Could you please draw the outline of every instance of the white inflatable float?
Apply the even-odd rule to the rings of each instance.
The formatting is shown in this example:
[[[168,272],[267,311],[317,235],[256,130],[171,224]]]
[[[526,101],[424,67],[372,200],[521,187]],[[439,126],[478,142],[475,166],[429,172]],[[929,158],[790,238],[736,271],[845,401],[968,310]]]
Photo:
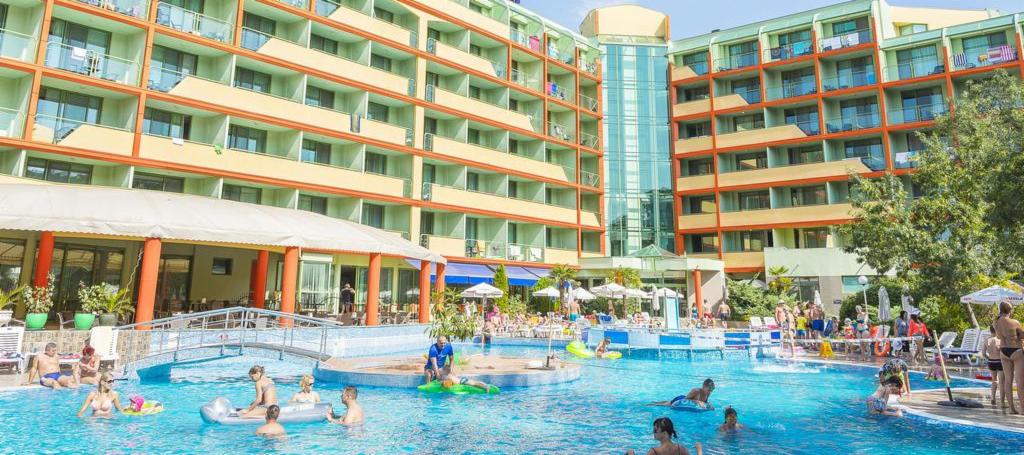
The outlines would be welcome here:
[[[240,416],[239,409],[234,408],[227,398],[219,397],[201,407],[200,412],[203,421],[207,423],[216,423],[229,425],[260,424],[265,422],[264,417],[246,418]],[[307,403],[281,406],[281,412],[277,421],[282,424],[289,423],[308,423],[326,420],[326,414],[333,409],[330,403]]]

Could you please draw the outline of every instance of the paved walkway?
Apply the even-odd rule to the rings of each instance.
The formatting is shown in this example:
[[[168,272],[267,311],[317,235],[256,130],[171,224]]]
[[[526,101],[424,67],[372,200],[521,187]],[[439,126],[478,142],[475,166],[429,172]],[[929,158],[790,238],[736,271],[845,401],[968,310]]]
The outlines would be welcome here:
[[[943,421],[951,423],[995,430],[1024,433],[1024,416],[1010,414],[1007,408],[1000,408],[989,403],[989,388],[959,388],[953,390],[953,396],[976,400],[984,404],[983,408],[966,408],[951,406],[941,406],[936,403],[940,401],[948,401],[946,389],[913,392],[910,398],[901,398],[900,403],[905,413],[916,416]]]

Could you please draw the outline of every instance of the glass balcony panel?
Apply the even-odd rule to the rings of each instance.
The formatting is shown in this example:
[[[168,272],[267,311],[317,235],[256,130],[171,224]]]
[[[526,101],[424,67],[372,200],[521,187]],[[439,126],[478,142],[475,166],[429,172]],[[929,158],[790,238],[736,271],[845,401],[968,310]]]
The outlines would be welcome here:
[[[802,96],[817,93],[816,80],[812,77],[798,79],[791,81],[784,81],[782,86],[774,87],[768,87],[767,93],[769,100],[775,100]]]
[[[853,115],[849,115],[834,117],[828,120],[827,125],[828,132],[832,133],[857,130],[861,129],[878,127],[880,124],[880,115],[876,112],[867,112]]]
[[[757,52],[748,52],[746,53],[715,59],[715,65],[716,71],[724,71],[738,69],[757,65],[758,61]]]
[[[936,96],[926,104],[918,104],[888,111],[888,121],[892,124],[900,124],[934,120],[936,116],[947,113],[947,106],[940,97]]]
[[[45,65],[51,67],[99,78],[119,83],[132,85],[137,83],[139,66],[135,63],[128,60],[97,52],[89,49],[67,45],[53,41],[48,43],[45,59]]]
[[[133,17],[140,18],[146,18],[149,2],[144,0],[79,0],[80,2]]]
[[[29,61],[33,58],[31,54],[34,47],[35,39],[31,36],[8,30],[0,29],[0,57],[9,58],[24,61]]]
[[[872,68],[867,70],[850,73],[842,74],[832,77],[823,78],[822,85],[824,91],[831,91],[876,84],[876,76]]]
[[[830,37],[821,38],[818,40],[820,52],[829,51],[852,47],[871,42],[872,38],[871,30],[864,29],[841,34]]]
[[[952,55],[953,66],[954,70],[968,69],[988,66],[1016,61],[1018,57],[1016,49],[1008,45],[1003,45],[984,49],[973,49]]]
[[[765,51],[765,61],[779,61],[786,60],[806,55],[813,53],[813,43],[809,40],[808,40],[769,49]]]
[[[168,3],[160,2],[157,7],[156,23],[184,32],[223,42],[231,42],[233,26],[228,22]]]
[[[897,66],[889,68],[888,75],[890,81],[903,80],[937,74],[941,74],[945,72],[945,65],[936,59],[923,59],[900,63]]]

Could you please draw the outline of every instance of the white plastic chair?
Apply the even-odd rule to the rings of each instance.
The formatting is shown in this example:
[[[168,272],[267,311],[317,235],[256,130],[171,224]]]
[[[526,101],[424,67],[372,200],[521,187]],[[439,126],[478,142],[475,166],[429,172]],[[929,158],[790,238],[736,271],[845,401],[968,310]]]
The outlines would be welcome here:
[[[943,332],[939,337],[937,343],[942,349],[944,353],[949,349],[950,349],[955,341],[957,336],[957,332]],[[935,348],[926,348],[925,351],[929,353],[935,352]]]
[[[978,353],[979,349],[978,343],[981,337],[981,330],[977,329],[968,329],[965,330],[959,347],[947,349],[943,346],[943,352],[947,358],[967,356]]]
[[[103,326],[95,327],[90,330],[90,338],[89,345],[94,348],[98,357],[101,362],[109,361],[116,362],[119,358],[117,351],[117,347],[118,331],[113,330],[113,327]]]
[[[763,320],[763,326],[767,328],[778,328],[780,327],[778,323],[775,319],[774,317],[764,317]]]
[[[24,337],[24,327],[9,327],[0,327],[0,358],[0,366],[5,365],[10,365],[19,373],[25,369],[23,367],[25,359],[21,352],[21,349]]]

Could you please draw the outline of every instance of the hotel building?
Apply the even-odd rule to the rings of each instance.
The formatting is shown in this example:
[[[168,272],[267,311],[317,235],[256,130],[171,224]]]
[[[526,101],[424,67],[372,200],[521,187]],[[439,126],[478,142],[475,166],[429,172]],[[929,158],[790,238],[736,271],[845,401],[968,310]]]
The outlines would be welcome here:
[[[490,279],[495,265],[505,263],[514,284],[531,284],[554,263],[578,264],[579,259],[603,255],[601,70],[598,50],[589,40],[508,1],[471,0],[0,0],[0,173],[13,182],[33,181],[171,192],[317,213],[389,231],[447,258],[446,282],[466,284]],[[152,260],[160,262],[154,300],[157,316],[196,302],[262,300],[257,269],[267,270],[265,292],[271,294],[290,278],[303,304],[313,307],[333,304],[344,282],[357,288],[357,304],[376,299],[394,312],[416,304],[419,261],[332,252],[294,253],[167,241]],[[0,273],[6,285],[29,282],[41,262],[57,277],[57,312],[75,311],[77,283],[129,283],[144,242],[110,237],[0,230]]]

